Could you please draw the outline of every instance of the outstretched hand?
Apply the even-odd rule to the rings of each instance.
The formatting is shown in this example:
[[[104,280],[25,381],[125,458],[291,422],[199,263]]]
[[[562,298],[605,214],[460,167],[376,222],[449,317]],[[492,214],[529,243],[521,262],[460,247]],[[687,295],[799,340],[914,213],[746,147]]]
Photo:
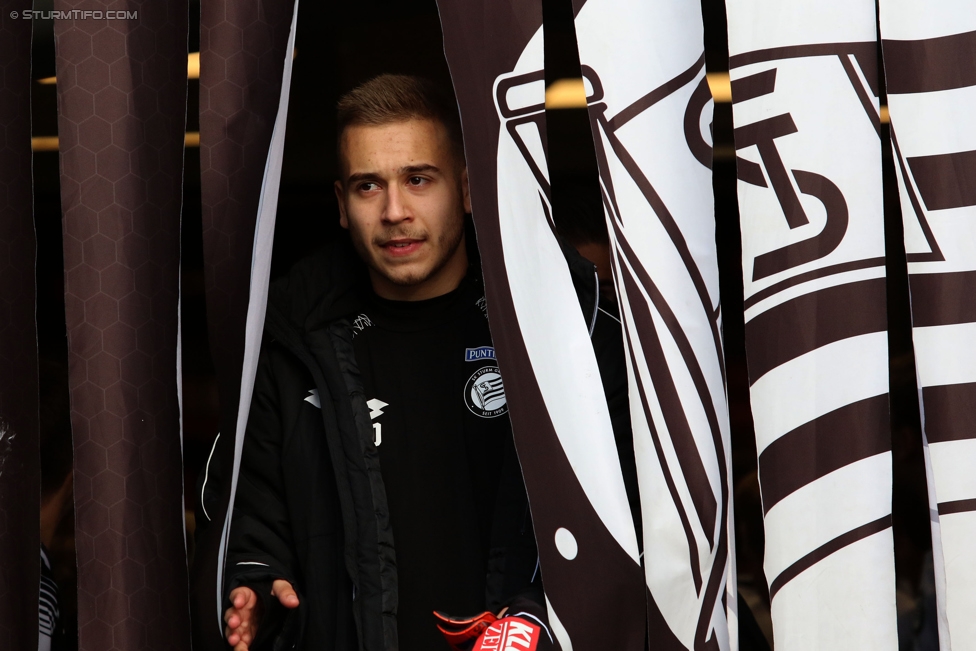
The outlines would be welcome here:
[[[250,645],[257,633],[257,627],[260,616],[261,601],[252,588],[241,586],[233,590],[230,594],[231,607],[226,610],[224,618],[226,624],[225,633],[228,644],[232,646],[235,651],[248,651]],[[271,594],[276,597],[285,608],[296,608],[299,604],[299,599],[291,584],[287,581],[279,579],[273,582]]]

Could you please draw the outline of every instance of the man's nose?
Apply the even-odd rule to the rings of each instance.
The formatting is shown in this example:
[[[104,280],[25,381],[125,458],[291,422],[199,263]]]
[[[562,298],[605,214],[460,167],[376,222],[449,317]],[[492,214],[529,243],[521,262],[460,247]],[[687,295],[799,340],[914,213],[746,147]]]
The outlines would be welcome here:
[[[404,192],[398,185],[392,184],[389,188],[387,195],[387,202],[384,220],[390,223],[398,223],[410,218],[410,212],[408,202]]]

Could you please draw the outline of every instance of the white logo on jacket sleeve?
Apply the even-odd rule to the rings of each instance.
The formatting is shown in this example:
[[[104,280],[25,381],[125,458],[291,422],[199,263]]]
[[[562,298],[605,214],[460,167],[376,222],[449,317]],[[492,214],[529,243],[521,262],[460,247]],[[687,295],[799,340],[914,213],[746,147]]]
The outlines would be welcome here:
[[[374,419],[383,414],[383,409],[389,404],[375,398],[367,401],[367,405],[370,410],[370,416],[371,420]]]
[[[365,329],[373,325],[369,317],[365,314],[359,314],[352,322],[352,329],[353,327],[352,336],[354,338]]]
[[[309,395],[304,398],[304,401],[309,403],[317,408],[321,408],[321,404],[318,390],[316,389],[309,390]]]
[[[370,410],[370,417],[372,421],[384,413],[383,410],[389,404],[375,398],[367,401],[367,405]],[[382,439],[382,428],[380,422],[373,423],[374,437],[374,444],[377,446],[381,445]]]
[[[479,369],[470,377],[465,386],[464,395],[465,404],[472,413],[483,418],[493,418],[507,413],[507,403],[502,378],[497,366],[486,366]]]

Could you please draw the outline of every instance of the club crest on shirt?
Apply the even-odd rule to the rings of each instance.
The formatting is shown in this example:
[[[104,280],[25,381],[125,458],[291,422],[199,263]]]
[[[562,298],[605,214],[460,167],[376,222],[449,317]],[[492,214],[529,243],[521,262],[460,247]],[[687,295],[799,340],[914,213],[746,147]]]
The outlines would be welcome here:
[[[485,366],[474,372],[467,382],[464,391],[465,404],[472,413],[483,418],[493,418],[507,413],[507,403],[501,374],[497,366]]]

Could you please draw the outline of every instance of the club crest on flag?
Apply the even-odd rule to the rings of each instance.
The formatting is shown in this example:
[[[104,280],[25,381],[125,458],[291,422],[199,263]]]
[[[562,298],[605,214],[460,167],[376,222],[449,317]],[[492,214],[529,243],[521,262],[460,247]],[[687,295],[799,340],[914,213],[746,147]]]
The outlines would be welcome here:
[[[735,124],[739,194],[756,209],[743,215],[750,223],[743,238],[746,307],[805,281],[885,266],[881,203],[873,192],[863,192],[862,188],[877,186],[877,165],[867,165],[860,157],[828,155],[848,145],[864,151],[877,151],[880,128],[880,110],[875,47],[874,42],[807,45],[747,52],[730,58]],[[808,92],[813,86],[821,92]]]

